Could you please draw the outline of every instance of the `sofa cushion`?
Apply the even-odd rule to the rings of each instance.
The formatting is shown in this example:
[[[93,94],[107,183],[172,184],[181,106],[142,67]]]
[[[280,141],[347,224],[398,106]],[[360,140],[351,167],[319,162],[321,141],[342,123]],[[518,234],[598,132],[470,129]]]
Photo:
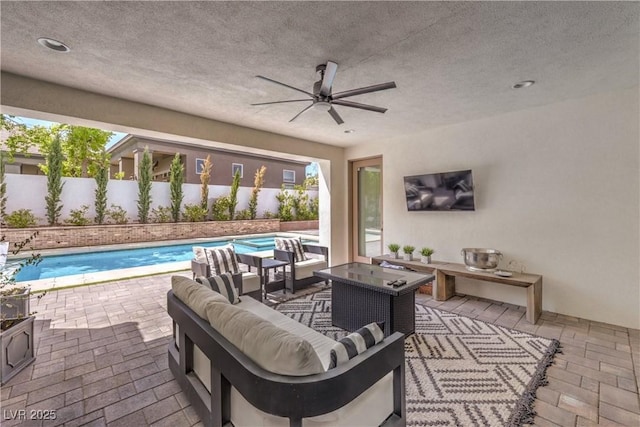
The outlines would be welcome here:
[[[205,253],[207,261],[211,269],[211,275],[218,275],[229,272],[235,274],[240,272],[234,248],[231,244],[220,247],[210,248],[205,248]]]
[[[306,255],[305,255],[301,241],[297,238],[283,238],[275,237],[274,241],[276,249],[295,253],[294,254],[294,260],[296,263],[307,259]]]
[[[344,337],[336,343],[330,354],[330,361],[329,370],[344,363],[367,350],[384,339],[384,323],[379,323],[373,322]]]
[[[231,304],[236,304],[240,301],[237,288],[235,287],[232,274],[228,273],[224,273],[216,276],[206,277],[200,277],[196,278],[196,282],[200,283],[206,286],[225,297]]]
[[[325,371],[319,358],[311,344],[302,338],[274,325],[270,322],[256,315],[237,306],[229,305],[213,305],[207,311],[207,317],[212,327],[258,365],[268,371],[282,375],[301,376],[316,374]]]
[[[240,303],[236,306],[244,309],[268,321],[274,325],[304,339],[311,344],[323,365],[324,370],[328,369],[330,358],[330,351],[336,343],[335,340],[280,312],[250,297],[244,297]]]
[[[212,304],[224,304],[229,305],[229,300],[220,294],[212,290],[212,289],[186,277],[182,276],[172,276],[171,279],[173,294],[184,303],[203,319],[207,319],[206,306]]]

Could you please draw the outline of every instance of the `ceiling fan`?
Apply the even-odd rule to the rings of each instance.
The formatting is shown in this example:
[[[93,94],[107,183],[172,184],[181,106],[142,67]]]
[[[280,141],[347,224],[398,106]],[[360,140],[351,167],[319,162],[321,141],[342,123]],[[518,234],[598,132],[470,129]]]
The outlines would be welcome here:
[[[334,62],[329,61],[325,64],[321,64],[316,67],[316,71],[320,73],[320,80],[314,83],[313,89],[313,93],[288,85],[261,75],[255,76],[270,82],[281,85],[308,95],[312,99],[302,99],[286,100],[251,104],[252,106],[296,102],[313,102],[293,117],[289,122],[295,121],[298,117],[312,108],[317,108],[327,111],[338,125],[345,123],[332,105],[337,105],[382,113],[386,112],[388,109],[354,102],[342,99],[349,97],[393,88],[397,88],[395,82],[389,82],[340,92],[333,94],[332,89],[333,81],[336,75],[338,64]]]

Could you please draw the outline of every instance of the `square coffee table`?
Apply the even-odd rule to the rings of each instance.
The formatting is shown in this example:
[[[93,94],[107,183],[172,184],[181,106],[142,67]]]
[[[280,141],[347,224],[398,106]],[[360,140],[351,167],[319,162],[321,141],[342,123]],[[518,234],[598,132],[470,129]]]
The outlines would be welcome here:
[[[348,331],[354,331],[371,322],[385,322],[384,332],[386,336],[398,331],[408,335],[415,331],[415,292],[418,287],[434,280],[434,276],[430,274],[422,274],[408,271],[385,268],[375,265],[360,263],[348,263],[320,270],[314,271],[314,275],[326,279],[332,280],[332,324]],[[403,280],[407,283],[394,288],[390,283]]]

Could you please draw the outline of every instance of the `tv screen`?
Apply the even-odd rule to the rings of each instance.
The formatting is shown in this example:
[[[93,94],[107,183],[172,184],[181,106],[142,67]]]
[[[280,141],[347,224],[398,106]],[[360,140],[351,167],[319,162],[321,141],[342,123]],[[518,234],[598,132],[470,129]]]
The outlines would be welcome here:
[[[408,211],[447,211],[456,210],[471,211],[475,210],[473,181],[471,170],[460,171],[419,175],[404,177],[404,183]]]

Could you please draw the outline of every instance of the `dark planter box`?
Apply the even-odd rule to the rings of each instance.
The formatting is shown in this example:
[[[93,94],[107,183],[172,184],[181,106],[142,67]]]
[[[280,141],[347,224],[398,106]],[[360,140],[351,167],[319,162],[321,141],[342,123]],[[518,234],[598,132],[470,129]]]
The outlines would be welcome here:
[[[31,316],[19,321],[13,325],[7,330],[0,332],[0,347],[1,351],[0,358],[1,365],[0,374],[0,383],[4,385],[13,377],[35,360],[34,345],[34,316]]]

